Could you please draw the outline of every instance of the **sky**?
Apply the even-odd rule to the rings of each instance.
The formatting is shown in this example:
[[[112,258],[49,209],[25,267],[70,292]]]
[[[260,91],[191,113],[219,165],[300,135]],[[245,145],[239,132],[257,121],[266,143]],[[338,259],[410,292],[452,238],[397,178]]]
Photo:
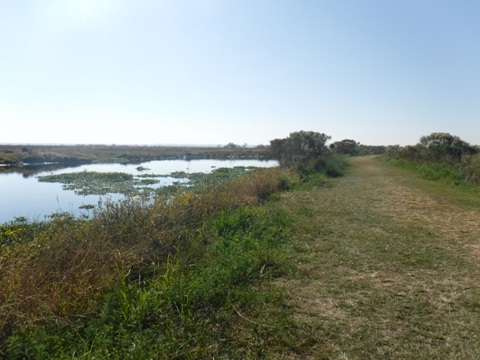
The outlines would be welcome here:
[[[271,139],[287,137],[293,131],[317,131],[331,136],[333,142],[351,138],[365,145],[414,145],[421,136],[436,132],[449,132],[473,144],[480,144],[480,1],[476,0],[43,0],[0,0],[0,143],[43,144],[228,144],[267,145]]]

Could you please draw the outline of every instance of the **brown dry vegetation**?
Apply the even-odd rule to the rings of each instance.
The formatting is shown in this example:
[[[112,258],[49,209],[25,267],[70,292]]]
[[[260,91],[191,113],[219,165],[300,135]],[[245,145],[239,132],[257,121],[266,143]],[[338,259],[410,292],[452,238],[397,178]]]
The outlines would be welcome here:
[[[283,195],[283,208],[294,218],[294,251],[290,258],[297,266],[298,271],[290,277],[277,281],[278,285],[286,290],[298,324],[309,328],[317,344],[298,358],[368,359],[480,359],[480,346],[478,331],[480,320],[479,256],[480,226],[479,201],[466,194],[462,195],[447,187],[418,179],[406,171],[393,168],[376,157],[360,157],[351,159],[353,165],[347,177],[330,182],[330,186]]]

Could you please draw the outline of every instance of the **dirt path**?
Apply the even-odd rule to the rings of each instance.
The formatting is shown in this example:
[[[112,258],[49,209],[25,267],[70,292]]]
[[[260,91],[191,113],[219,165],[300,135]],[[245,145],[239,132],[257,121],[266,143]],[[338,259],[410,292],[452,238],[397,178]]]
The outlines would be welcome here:
[[[426,191],[429,185],[381,162],[377,157],[360,157],[352,159],[352,167],[348,175],[318,189],[288,194],[284,198],[285,209],[293,217],[296,231],[291,261],[297,264],[297,272],[290,277],[277,282],[290,293],[290,302],[299,325],[308,327],[316,339],[311,349],[311,358],[354,359],[480,359],[480,291],[478,285],[480,278],[480,212],[465,209],[433,191]]]

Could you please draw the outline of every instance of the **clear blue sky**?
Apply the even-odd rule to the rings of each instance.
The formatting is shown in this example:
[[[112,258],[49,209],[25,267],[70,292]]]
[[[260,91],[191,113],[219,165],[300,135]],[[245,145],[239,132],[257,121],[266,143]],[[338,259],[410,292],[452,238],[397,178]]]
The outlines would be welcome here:
[[[267,144],[272,139],[286,136],[292,131],[309,130],[327,133],[335,140],[354,139],[364,144],[416,144],[421,136],[437,131],[450,132],[473,144],[480,144],[480,0],[115,0],[0,0],[0,143],[205,144]]]

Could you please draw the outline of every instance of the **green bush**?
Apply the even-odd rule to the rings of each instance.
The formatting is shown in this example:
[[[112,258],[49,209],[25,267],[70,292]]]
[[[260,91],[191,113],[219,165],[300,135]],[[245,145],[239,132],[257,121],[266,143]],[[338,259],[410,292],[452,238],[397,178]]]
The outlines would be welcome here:
[[[309,131],[292,132],[288,138],[272,140],[270,146],[271,151],[278,160],[281,166],[293,169],[297,172],[304,181],[307,179],[310,174],[321,172],[331,177],[336,177],[341,176],[344,172],[346,164],[344,155],[339,155],[348,150],[341,145],[353,143],[357,146],[359,145],[352,140],[345,140],[342,142],[333,143],[338,145],[338,149],[342,148],[343,150],[334,152],[326,146],[326,143],[331,137],[321,133]],[[332,149],[335,149],[332,143]]]

